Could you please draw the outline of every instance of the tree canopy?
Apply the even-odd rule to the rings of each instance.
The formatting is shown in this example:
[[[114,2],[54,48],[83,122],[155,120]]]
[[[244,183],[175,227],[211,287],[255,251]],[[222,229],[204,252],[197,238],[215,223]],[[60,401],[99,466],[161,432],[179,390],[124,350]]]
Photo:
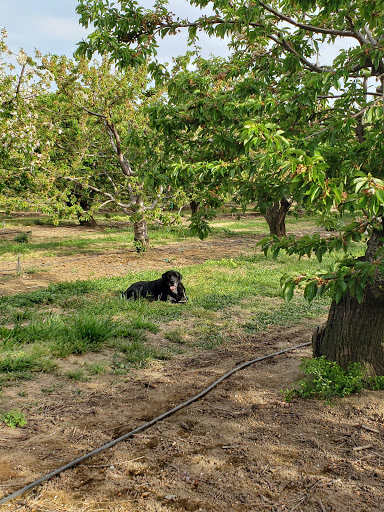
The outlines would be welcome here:
[[[307,256],[314,254],[320,261],[325,252],[340,249],[347,253],[352,242],[362,240],[367,243],[365,255],[359,258],[348,255],[335,269],[315,275],[285,276],[283,283],[286,299],[291,297],[295,286],[304,285],[308,301],[328,291],[334,299],[326,329],[314,339],[314,354],[321,355],[323,351],[345,365],[355,357],[360,358],[374,371],[384,372],[384,328],[372,334],[362,327],[354,339],[350,325],[357,327],[357,317],[368,318],[372,309],[382,325],[384,270],[383,225],[384,203],[384,122],[384,33],[383,0],[320,0],[297,0],[293,2],[282,0],[188,0],[189,5],[211,8],[212,13],[193,20],[176,17],[170,11],[166,0],[155,1],[152,9],[145,9],[135,0],[121,0],[118,5],[105,0],[79,0],[78,11],[81,23],[86,26],[92,23],[95,28],[87,40],[80,43],[78,53],[90,57],[96,52],[107,54],[119,66],[139,66],[151,58],[151,69],[159,74],[163,69],[156,62],[158,39],[172,36],[180,30],[186,30],[192,43],[202,30],[209,35],[230,40],[232,76],[241,80],[250,79],[255,90],[253,99],[257,106],[244,124],[245,146],[249,160],[272,162],[276,167],[275,177],[290,184],[290,191],[309,208],[320,211],[358,214],[334,235],[324,237],[317,234],[297,240],[292,237],[273,237],[264,242],[264,251],[277,255],[280,250]],[[277,135],[285,142],[275,145]],[[353,345],[355,350],[344,349]]]
[[[0,82],[1,102],[0,124],[2,128],[0,201],[8,210],[30,206],[47,214],[55,221],[63,217],[77,215],[81,222],[89,221],[98,210],[107,208],[127,214],[135,227],[135,238],[146,237],[146,221],[153,218],[168,221],[171,215],[166,207],[178,201],[176,191],[171,197],[167,190],[168,180],[157,171],[162,141],[149,127],[146,109],[161,92],[161,88],[154,90],[150,84],[146,67],[136,70],[132,68],[118,70],[105,59],[91,62],[83,58],[72,59],[62,56],[36,54],[32,59],[22,51],[15,55],[7,48],[5,32],[1,41],[2,71]]]

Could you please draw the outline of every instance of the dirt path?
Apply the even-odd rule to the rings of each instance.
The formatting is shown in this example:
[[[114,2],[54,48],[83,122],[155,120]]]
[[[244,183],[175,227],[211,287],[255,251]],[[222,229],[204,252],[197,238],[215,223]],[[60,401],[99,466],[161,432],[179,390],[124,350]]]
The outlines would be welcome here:
[[[289,404],[283,401],[280,389],[289,387],[298,377],[299,357],[311,355],[308,349],[258,363],[232,376],[204,398],[129,440],[121,443],[55,478],[7,505],[1,510],[58,512],[103,511],[130,512],[203,511],[207,512],[272,510],[277,511],[381,511],[383,502],[383,432],[384,404],[380,393],[368,392],[336,402],[332,407],[317,401],[307,402],[296,400]],[[231,345],[178,358],[165,364],[153,364],[147,369],[134,371],[120,381],[107,376],[90,383],[62,383],[55,389],[55,379],[51,376],[4,390],[4,398],[19,403],[34,399],[34,405],[28,414],[28,424],[16,432],[6,427],[0,428],[1,451],[0,475],[1,491],[6,494],[131,430],[191,397],[240,362],[307,340],[311,332],[307,326],[287,329],[277,329]]]
[[[129,440],[122,442],[1,507],[0,511],[23,512],[198,512],[378,512],[384,509],[384,405],[381,392],[369,392],[336,401],[332,406],[316,401],[295,400],[286,404],[280,391],[287,388],[300,377],[298,369],[301,357],[310,355],[309,348],[258,363],[232,376],[204,398]],[[196,394],[227,371],[240,363],[290,346],[309,341],[313,326],[305,325],[282,329],[273,329],[240,340],[235,337],[226,345],[210,350],[194,349],[167,362],[154,362],[147,369],[134,370],[125,376],[101,375],[87,383],[47,375],[3,389],[0,407],[26,409],[28,421],[25,427],[13,430],[0,423],[0,495],[6,495],[144,423]],[[218,257],[233,257],[242,252],[252,252],[255,239],[188,242],[188,248],[175,244],[154,249],[145,260],[129,252],[46,259],[50,271],[1,281],[1,293],[24,291],[55,281],[124,274],[127,270],[149,268],[164,270],[171,255],[170,266],[180,266]],[[44,260],[25,261],[24,265],[44,265]]]

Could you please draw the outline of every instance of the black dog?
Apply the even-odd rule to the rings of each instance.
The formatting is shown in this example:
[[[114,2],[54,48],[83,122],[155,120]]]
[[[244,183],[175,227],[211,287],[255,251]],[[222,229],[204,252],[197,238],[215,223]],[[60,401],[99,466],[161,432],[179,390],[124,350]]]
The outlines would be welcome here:
[[[171,270],[164,273],[161,278],[153,281],[140,281],[133,284],[122,294],[122,297],[127,299],[131,298],[136,299],[140,297],[146,298],[152,301],[156,300],[167,301],[174,303],[183,303],[187,302],[188,298],[185,292],[185,289],[181,281],[182,280],[182,276],[178,271]]]

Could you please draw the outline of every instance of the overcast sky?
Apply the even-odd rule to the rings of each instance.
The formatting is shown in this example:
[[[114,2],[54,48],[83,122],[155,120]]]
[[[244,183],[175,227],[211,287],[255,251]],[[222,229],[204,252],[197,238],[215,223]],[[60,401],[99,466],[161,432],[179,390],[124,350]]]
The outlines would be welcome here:
[[[0,27],[4,27],[8,33],[7,43],[16,54],[21,47],[29,54],[33,54],[35,48],[44,53],[72,55],[76,48],[76,43],[87,36],[87,31],[79,25],[78,16],[75,10],[78,3],[77,0],[0,0]],[[160,60],[164,62],[170,62],[172,57],[183,54],[188,48],[186,44],[184,35],[172,37],[161,43],[159,54]],[[203,50],[203,56],[208,57],[212,55],[224,55],[228,53],[224,42],[220,40],[213,40],[202,34],[199,43]],[[201,14],[200,10],[192,7],[184,0],[171,0],[170,7],[173,12],[181,17],[189,16],[192,18]],[[149,9],[152,5],[152,0],[139,0],[140,5]]]

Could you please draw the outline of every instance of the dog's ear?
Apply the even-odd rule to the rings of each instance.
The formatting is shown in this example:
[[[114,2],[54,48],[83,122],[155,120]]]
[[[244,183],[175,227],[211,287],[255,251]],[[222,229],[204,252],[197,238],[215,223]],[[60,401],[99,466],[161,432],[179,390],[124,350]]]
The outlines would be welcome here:
[[[178,274],[180,281],[183,277],[178,271],[177,273]]]
[[[167,276],[169,271],[166,272],[162,274],[162,280],[166,280],[167,278]]]

